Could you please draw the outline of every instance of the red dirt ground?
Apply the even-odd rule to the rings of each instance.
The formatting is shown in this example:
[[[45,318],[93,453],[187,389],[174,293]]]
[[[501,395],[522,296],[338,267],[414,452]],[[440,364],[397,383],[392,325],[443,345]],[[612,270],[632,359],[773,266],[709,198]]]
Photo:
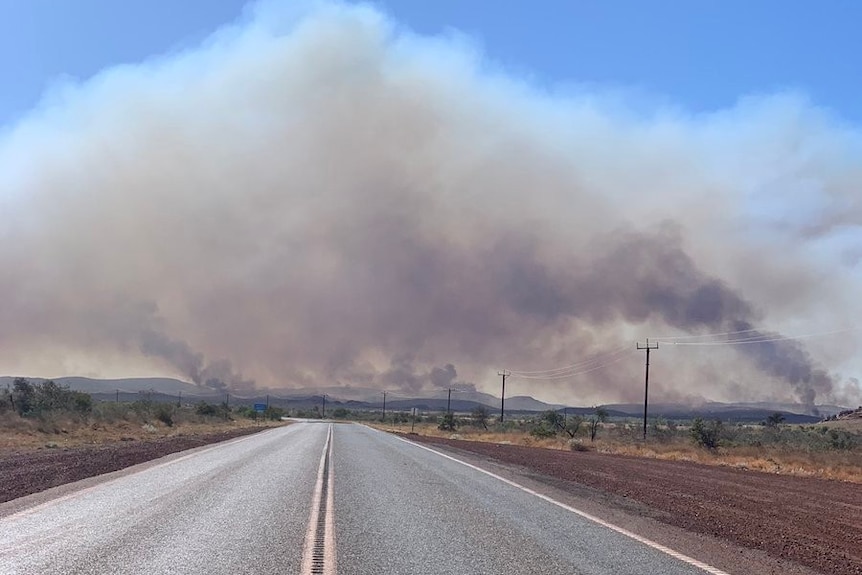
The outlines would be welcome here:
[[[144,441],[111,443],[94,447],[81,447],[64,450],[57,449],[11,453],[0,453],[0,503],[5,502],[57,486],[121,469],[158,458],[173,453],[261,431],[267,428],[245,427],[223,432],[183,436],[176,436]]]
[[[410,435],[409,440],[446,446],[476,454],[556,479],[555,485],[586,486],[636,501],[656,511],[655,515],[660,521],[692,531],[708,534],[742,546],[763,551],[772,556],[791,560],[821,572],[837,575],[862,575],[862,485],[821,479],[778,475],[692,463],[583,452],[569,452],[539,448]]]

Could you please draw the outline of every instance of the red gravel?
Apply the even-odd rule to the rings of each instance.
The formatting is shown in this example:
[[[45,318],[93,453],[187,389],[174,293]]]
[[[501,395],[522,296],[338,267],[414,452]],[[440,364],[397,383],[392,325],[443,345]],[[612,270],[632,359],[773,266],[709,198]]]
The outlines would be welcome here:
[[[0,503],[42,491],[57,486],[117,470],[162,457],[169,454],[254,433],[268,428],[247,427],[223,432],[197,435],[167,437],[144,441],[111,443],[95,447],[72,448],[65,450],[32,451],[7,454],[0,454]]]
[[[692,531],[708,534],[834,575],[862,575],[862,485],[819,479],[779,475],[691,463],[583,452],[573,452],[411,435],[410,440],[443,445],[478,454],[508,464],[513,464],[558,480],[555,485],[587,486],[636,501],[654,510],[657,520]]]

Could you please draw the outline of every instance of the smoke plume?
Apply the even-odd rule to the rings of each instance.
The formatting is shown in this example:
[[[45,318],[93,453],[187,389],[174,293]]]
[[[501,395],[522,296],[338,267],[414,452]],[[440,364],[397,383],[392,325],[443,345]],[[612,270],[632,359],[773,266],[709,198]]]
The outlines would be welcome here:
[[[570,402],[626,401],[641,396],[642,358],[632,342],[647,337],[739,331],[761,327],[797,335],[851,325],[859,313],[858,226],[862,223],[860,133],[795,93],[744,97],[731,109],[696,115],[665,108],[644,112],[638,101],[592,89],[544,90],[503,71],[464,38],[416,36],[371,7],[323,4],[290,19],[268,4],[194,49],[135,65],[109,69],[88,81],[55,86],[36,110],[0,135],[0,203],[6,216],[0,234],[0,370],[55,377],[73,369],[107,377],[159,372],[219,388],[360,384],[416,391],[466,385],[497,392],[497,369],[539,370],[568,364],[632,343],[625,360],[568,381],[512,380],[512,393]],[[711,348],[663,347],[654,357],[655,399],[790,399],[810,404],[859,400],[858,373],[854,331],[838,337]]]

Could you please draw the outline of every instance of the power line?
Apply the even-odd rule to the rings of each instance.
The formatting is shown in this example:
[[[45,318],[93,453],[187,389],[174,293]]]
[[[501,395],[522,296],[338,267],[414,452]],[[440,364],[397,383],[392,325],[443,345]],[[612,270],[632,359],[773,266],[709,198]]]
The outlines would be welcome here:
[[[550,381],[568,379],[583,375],[606,368],[621,361],[626,357],[618,353],[618,357],[612,361],[607,362],[590,368],[552,376],[525,376],[513,373],[512,376],[523,380]]]
[[[760,337],[754,336],[723,341],[711,341],[689,342],[658,340],[662,343],[671,345],[694,346],[714,346],[737,345],[764,343],[793,340],[804,339],[857,331],[862,327],[855,327],[844,329],[787,336],[780,335],[775,332],[763,333]]]
[[[667,342],[667,340],[688,339],[719,337],[728,336],[756,332],[768,331],[757,328],[751,328],[749,329],[719,333],[715,333],[691,335],[673,336],[651,337],[655,341]]]
[[[629,342],[617,348],[604,352],[599,353],[588,359],[580,361],[568,366],[561,367],[543,370],[528,371],[514,370],[509,370],[512,374],[520,376],[547,375],[553,375],[567,371],[584,367],[601,359],[607,357],[612,357],[629,349]]]

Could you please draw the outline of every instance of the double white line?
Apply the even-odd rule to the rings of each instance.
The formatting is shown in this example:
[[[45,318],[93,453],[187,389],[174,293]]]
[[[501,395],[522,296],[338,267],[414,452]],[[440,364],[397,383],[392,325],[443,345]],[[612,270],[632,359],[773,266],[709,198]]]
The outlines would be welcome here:
[[[301,575],[336,575],[336,562],[334,520],[334,475],[332,467],[332,424],[330,424],[320,461],[317,479],[312,499],[312,505],[304,544]]]

